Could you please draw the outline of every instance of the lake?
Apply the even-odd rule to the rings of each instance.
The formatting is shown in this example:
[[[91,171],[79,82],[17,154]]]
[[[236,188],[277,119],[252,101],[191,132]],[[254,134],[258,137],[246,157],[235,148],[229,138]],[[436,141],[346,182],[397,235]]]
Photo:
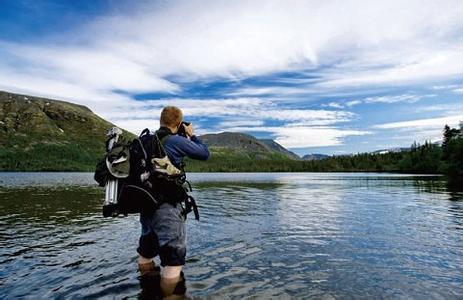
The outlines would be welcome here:
[[[193,297],[232,297],[255,296],[261,298],[277,297],[352,298],[463,298],[463,187],[448,184],[443,177],[363,173],[198,173],[189,175],[200,210],[201,219],[198,223],[190,214],[187,227],[188,241],[187,264],[184,269],[189,295]],[[97,187],[90,173],[0,173],[0,298],[65,298],[76,297],[138,298],[142,292],[136,264],[136,249],[140,232],[138,216],[103,218],[101,211],[104,189]]]

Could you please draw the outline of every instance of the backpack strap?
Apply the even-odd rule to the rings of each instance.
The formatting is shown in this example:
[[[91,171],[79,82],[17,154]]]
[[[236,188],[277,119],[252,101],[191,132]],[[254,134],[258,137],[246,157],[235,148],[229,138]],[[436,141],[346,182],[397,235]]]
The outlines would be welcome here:
[[[150,130],[147,128],[145,128],[141,133],[139,136],[139,137],[143,137],[142,136],[150,133]]]
[[[170,130],[164,127],[161,127],[160,129],[155,132],[156,139],[157,145],[156,145],[158,149],[161,156],[166,156],[167,154],[164,147],[166,141],[169,136],[173,135]]]
[[[144,155],[144,159],[146,160],[148,159],[146,151],[143,145],[143,144],[139,138],[135,138],[134,141],[137,141],[139,143],[140,147],[142,150]]]
[[[153,142],[156,142],[156,146],[158,150],[158,153],[162,156],[166,156],[167,154],[164,147],[164,142],[165,140],[168,135],[165,136],[160,139],[157,132],[155,134],[156,139],[155,139],[156,141],[153,140]]]
[[[171,134],[168,134],[164,136],[160,139],[159,139],[161,143],[162,146],[164,146],[167,139],[170,135]]]

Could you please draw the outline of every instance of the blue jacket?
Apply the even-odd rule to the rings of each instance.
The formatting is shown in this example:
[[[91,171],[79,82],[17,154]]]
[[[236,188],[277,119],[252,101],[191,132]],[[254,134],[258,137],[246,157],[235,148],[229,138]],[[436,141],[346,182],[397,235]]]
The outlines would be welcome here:
[[[193,136],[189,139],[182,136],[176,135],[169,135],[164,142],[164,148],[169,158],[174,165],[178,167],[182,161],[185,156],[192,159],[201,160],[207,160],[210,155],[209,151],[206,145],[197,137]]]

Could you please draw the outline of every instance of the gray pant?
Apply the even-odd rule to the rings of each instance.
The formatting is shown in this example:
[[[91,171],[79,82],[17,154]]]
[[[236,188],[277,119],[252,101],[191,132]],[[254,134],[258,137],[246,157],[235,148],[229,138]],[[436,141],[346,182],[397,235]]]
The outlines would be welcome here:
[[[184,210],[181,204],[172,205],[168,203],[164,203],[151,215],[140,215],[140,221],[142,226],[142,230],[137,251],[140,255],[146,258],[152,258],[160,254],[161,265],[176,266],[185,265],[186,247],[186,234]]]

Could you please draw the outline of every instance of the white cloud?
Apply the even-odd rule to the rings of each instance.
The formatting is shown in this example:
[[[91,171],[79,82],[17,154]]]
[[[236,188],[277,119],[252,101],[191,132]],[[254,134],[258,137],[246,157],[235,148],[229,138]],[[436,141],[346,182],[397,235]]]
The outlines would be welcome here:
[[[421,128],[419,129],[438,128],[443,128],[445,124],[452,126],[457,126],[461,120],[463,122],[463,115],[455,115],[453,116],[449,116],[433,118],[415,120],[409,121],[395,122],[380,124],[373,126],[374,128],[383,129],[398,129],[403,128],[408,129],[408,128],[412,129]]]
[[[373,126],[374,129],[388,130],[392,135],[387,138],[390,141],[399,141],[402,146],[408,146],[414,141],[421,143],[428,141],[434,142],[442,140],[443,129],[446,124],[452,127],[458,127],[460,121],[463,121],[463,115],[451,115],[449,112],[449,115],[440,117],[421,119],[407,121],[386,123]],[[442,105],[442,108],[448,109],[452,106]],[[436,107],[437,109],[441,107]]]
[[[331,102],[327,104],[324,106],[335,108],[341,108],[345,107],[340,103],[336,102]]]
[[[213,124],[211,128],[198,128],[198,123],[194,124],[195,130],[202,134],[221,131],[254,131],[267,132],[281,144],[286,147],[299,148],[306,147],[340,145],[345,136],[369,134],[364,131],[339,129],[335,127],[338,123],[350,121],[355,115],[349,112],[341,111],[302,109],[280,109],[273,103],[256,98],[240,98],[236,99],[176,99],[148,100],[141,102],[136,102],[131,106],[116,107],[107,113],[112,116],[111,122],[136,134],[146,127],[154,128],[158,126],[160,112],[165,105],[174,105],[182,108],[186,120],[193,118],[211,117],[220,120],[217,124]],[[280,126],[264,127],[265,122],[281,122]]]
[[[308,85],[302,85],[298,87],[271,86],[265,87],[250,87],[240,88],[233,91],[227,93],[227,96],[233,97],[240,96],[282,96],[300,96],[316,92],[318,91],[312,88]]]
[[[216,126],[220,129],[232,127],[237,127],[244,126],[242,127],[251,126],[263,126],[265,121],[261,120],[257,120],[241,119],[229,119],[221,122]]]
[[[437,141],[442,140],[443,134],[443,128],[438,128],[434,129],[431,129],[419,130],[413,133],[413,141],[416,141],[420,143],[424,143],[426,141],[436,142]],[[409,143],[412,140],[409,138],[407,142]]]
[[[113,123],[118,127],[123,128],[137,135],[139,135],[144,128],[148,128],[153,131],[158,129],[160,125],[159,121],[159,117],[152,117],[154,118],[132,119],[125,119],[117,120]],[[199,135],[208,133],[212,133],[215,131],[211,131],[202,127],[196,123],[194,125],[194,130],[195,134],[199,134]]]
[[[367,97],[363,99],[359,100],[354,100],[348,101],[344,103],[340,102],[331,102],[322,106],[328,107],[339,108],[352,107],[361,104],[383,103],[390,104],[401,102],[411,103],[415,103],[423,98],[428,98],[435,97],[435,94],[420,95],[412,94],[403,94],[399,95],[388,95],[371,97]]]
[[[182,107],[186,116],[206,117],[218,116],[225,126],[227,119],[240,117],[246,120],[229,124],[236,127],[253,126],[260,128],[270,120],[283,125],[270,131],[284,146],[297,147],[312,145],[339,145],[346,136],[367,133],[363,131],[334,129],[337,123],[351,121],[355,116],[351,112],[309,109],[300,106],[296,109],[276,103],[286,97],[299,97],[304,104],[314,100],[305,95],[327,93],[353,93],[357,99],[365,88],[379,88],[386,85],[431,84],[463,76],[463,40],[459,37],[463,26],[463,5],[461,1],[364,1],[356,0],[315,2],[311,1],[205,1],[148,2],[141,1],[137,8],[124,15],[101,16],[93,22],[63,36],[47,36],[29,43],[0,42],[0,89],[61,99],[86,105],[102,116],[135,132],[157,120],[162,106],[170,104]],[[175,99],[182,91],[182,83],[223,78],[239,81],[252,76],[273,74],[278,72],[297,72],[301,77],[284,79],[268,85],[255,87],[250,83],[242,88],[229,89],[216,99]],[[417,101],[419,96],[405,94],[330,103],[333,108],[351,107],[363,103],[392,103]],[[444,118],[380,124],[376,128],[389,129],[413,126],[448,120]],[[134,101],[130,94],[163,92],[172,94],[164,99],[148,101]],[[460,87],[449,88],[460,94]],[[265,101],[271,96],[274,101]]]
[[[459,86],[455,84],[447,84],[445,85],[435,85],[431,87],[431,89],[436,90],[448,90],[458,88]]]
[[[275,139],[277,142],[290,148],[297,148],[341,145],[343,138],[348,136],[369,134],[371,132],[354,130],[341,130],[336,128],[296,127],[284,127],[278,129],[275,133]]]
[[[384,55],[383,51],[391,51],[396,54],[396,58],[392,56],[388,66],[377,65],[377,62],[368,60],[365,56],[359,58],[361,64],[366,64],[366,66],[360,70],[354,70],[351,65],[338,68],[336,72],[330,71],[324,76],[325,80],[316,85],[320,88],[353,87],[371,86],[392,85],[402,85],[423,83],[435,80],[442,80],[454,78],[463,75],[463,43],[456,43],[452,45],[442,46],[449,49],[430,49],[422,45],[418,45],[414,47],[408,47],[410,51],[403,56],[399,53],[395,53],[393,49],[382,49],[377,51],[376,55],[380,56]],[[422,55],[413,55],[412,52],[422,52]]]
[[[109,106],[120,105],[127,105],[134,102],[131,98],[105,90],[93,89],[89,89],[77,83],[56,80],[45,76],[39,76],[29,73],[21,73],[10,69],[3,69],[4,72],[0,71],[0,89],[11,92],[27,94],[44,97],[59,99],[81,104],[91,107],[97,111],[102,111]]]
[[[111,116],[112,120],[116,120],[138,118],[150,118],[159,116],[162,108],[167,105],[180,106],[186,117],[207,117],[246,118],[249,120],[273,120],[285,122],[299,122],[308,125],[327,125],[350,121],[354,115],[352,112],[324,110],[306,109],[288,109],[280,108],[275,104],[269,101],[264,101],[258,98],[217,99],[173,99],[149,100],[136,102],[134,107],[123,107],[117,111],[111,111]]]
[[[413,109],[417,112],[440,112],[440,113],[444,112],[448,115],[452,115],[454,112],[459,111],[463,111],[463,101],[460,101],[460,103],[455,103],[439,104],[422,106],[418,106]]]
[[[316,73],[321,76],[318,88],[327,88],[375,84],[401,83],[412,80],[427,80],[463,74],[463,55],[461,39],[456,38],[463,25],[463,6],[460,1],[423,2],[419,1],[326,1],[322,3],[306,1],[263,1],[176,1],[152,4],[140,2],[138,9],[130,10],[130,15],[123,14],[101,17],[63,38],[45,37],[42,42],[33,44],[3,43],[0,77],[11,75],[22,78],[21,74],[26,73],[35,78],[47,78],[49,83],[45,88],[56,94],[55,85],[75,85],[87,95],[102,93],[108,97],[117,96],[112,90],[122,90],[133,93],[155,91],[177,92],[181,87],[168,80],[168,76],[178,76],[191,80],[216,76],[237,78],[282,71],[315,69],[323,65],[324,69]],[[19,86],[39,94],[41,89],[24,79],[4,86],[5,90]],[[6,71],[5,67],[13,64],[15,69]],[[286,93],[300,92],[287,87]],[[267,91],[254,91],[254,95],[261,95]],[[79,101],[83,101],[85,96],[74,96]]]
[[[357,130],[341,129],[330,127],[302,126],[286,125],[288,126],[250,127],[243,127],[245,126],[228,128],[227,131],[246,132],[263,132],[270,133],[276,141],[285,147],[290,148],[321,147],[328,146],[335,146],[342,145],[343,138],[350,136],[371,134],[371,132]]]
[[[257,98],[218,99],[192,99],[170,98],[155,100],[135,101],[128,105],[124,105],[107,113],[109,118],[113,120],[129,119],[136,118],[158,118],[163,107],[169,105],[180,107],[186,117],[233,117],[245,115],[252,115],[254,111],[261,110],[261,107],[265,107],[262,100]]]
[[[362,103],[362,101],[358,100],[354,100],[346,102],[346,106],[351,107]]]
[[[390,144],[387,148],[397,147],[398,146],[407,147],[411,145],[415,141],[418,143],[423,143],[426,141],[436,142],[442,140],[443,132],[442,128],[428,128],[424,129],[416,128],[410,129],[402,128],[397,129],[393,129],[398,133],[389,137],[388,140]]]
[[[364,103],[387,103],[392,104],[390,103],[405,102],[412,103],[420,100],[423,96],[411,94],[403,94],[401,95],[396,95],[390,96],[388,95],[384,96],[372,97],[368,97],[363,100]],[[433,96],[435,95],[430,95]]]
[[[151,119],[145,118],[141,119],[125,119],[113,121],[113,123],[117,126],[135,134],[138,135],[146,128],[149,128],[150,130],[157,129],[159,126],[159,118],[153,118]]]

